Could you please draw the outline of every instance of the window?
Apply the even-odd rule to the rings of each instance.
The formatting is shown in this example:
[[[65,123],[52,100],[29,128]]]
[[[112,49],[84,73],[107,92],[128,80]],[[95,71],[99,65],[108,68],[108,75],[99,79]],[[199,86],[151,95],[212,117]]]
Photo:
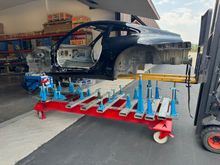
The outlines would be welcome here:
[[[101,33],[101,31],[96,30],[94,27],[90,26],[88,27],[84,27],[77,30],[77,31],[73,33],[72,38],[70,44],[73,45],[80,45],[89,46]]]
[[[137,33],[139,32],[135,29],[134,29],[127,27],[113,27],[110,33],[109,37],[111,38],[121,36],[129,36]]]

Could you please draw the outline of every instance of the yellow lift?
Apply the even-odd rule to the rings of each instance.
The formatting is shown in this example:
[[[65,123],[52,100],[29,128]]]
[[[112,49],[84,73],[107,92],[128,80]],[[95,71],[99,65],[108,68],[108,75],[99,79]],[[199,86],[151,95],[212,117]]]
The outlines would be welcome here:
[[[142,75],[142,80],[155,80],[167,82],[183,83],[187,83],[189,81],[189,83],[192,84],[197,84],[197,81],[195,76],[190,76],[190,80],[189,79],[189,76],[185,75],[171,74],[149,74],[151,73],[147,74],[145,73],[143,74],[130,74],[120,75],[119,74],[118,79],[130,79],[139,80],[140,75]]]

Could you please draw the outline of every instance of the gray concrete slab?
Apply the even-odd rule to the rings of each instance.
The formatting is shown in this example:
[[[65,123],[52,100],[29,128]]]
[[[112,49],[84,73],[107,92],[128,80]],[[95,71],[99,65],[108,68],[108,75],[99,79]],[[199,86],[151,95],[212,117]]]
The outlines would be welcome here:
[[[29,111],[33,109],[33,107],[36,102],[36,100],[32,97],[34,96],[29,94],[22,88],[21,84],[23,76],[21,75],[10,75],[6,76],[0,76],[0,123],[15,117]]]
[[[187,164],[192,165],[219,165],[220,159],[219,155],[211,153],[203,149],[198,139],[195,135],[195,129],[193,125],[193,120],[189,116],[187,106],[187,91],[184,84],[178,84],[177,87],[179,89],[178,96],[180,103],[176,106],[179,114],[179,119],[174,121],[174,130],[175,138],[169,140],[167,144],[162,145],[155,143],[152,138],[153,132],[147,129],[146,126],[109,120],[86,117],[81,118],[79,121],[69,127],[50,141],[42,146],[27,157],[17,163],[17,165],[39,165],[43,164],[52,165],[103,165],[132,165],[136,164],[143,165],[149,164],[150,165],[183,165]],[[179,73],[184,72],[183,66],[178,67],[166,66],[161,66],[153,68],[152,72],[160,72],[161,70],[165,73],[165,71]],[[199,85],[193,85],[191,91],[191,103],[192,113],[194,114],[198,95]],[[172,87],[172,83],[160,83],[161,92],[163,96],[170,96],[171,93],[169,88]],[[133,91],[133,88],[137,86],[137,82],[134,82],[133,85],[128,87],[127,91]],[[144,85],[146,88],[146,83]]]
[[[39,92],[37,91],[33,94],[28,93],[22,86],[23,75],[21,74],[17,74],[11,75],[13,74],[9,74],[7,75],[3,75],[5,76],[0,75],[0,123],[6,121],[15,117],[31,111],[36,103],[38,99],[36,98],[39,96]],[[102,80],[98,80],[97,79],[96,84],[102,82]],[[66,91],[68,89],[62,88]]]

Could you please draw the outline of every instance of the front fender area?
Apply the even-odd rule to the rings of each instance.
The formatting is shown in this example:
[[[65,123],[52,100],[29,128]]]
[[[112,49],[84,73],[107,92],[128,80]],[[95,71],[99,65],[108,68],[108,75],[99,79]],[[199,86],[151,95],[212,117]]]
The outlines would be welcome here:
[[[187,49],[178,47],[174,44],[170,45],[169,44],[165,45],[155,45],[151,46],[143,45],[136,45],[128,48],[118,55],[115,61],[114,70],[114,78],[117,78],[118,75],[123,74],[136,74],[138,69],[143,68],[145,67],[142,67],[146,64],[168,64],[177,65],[185,63],[188,59],[188,53],[190,49],[186,48]]]

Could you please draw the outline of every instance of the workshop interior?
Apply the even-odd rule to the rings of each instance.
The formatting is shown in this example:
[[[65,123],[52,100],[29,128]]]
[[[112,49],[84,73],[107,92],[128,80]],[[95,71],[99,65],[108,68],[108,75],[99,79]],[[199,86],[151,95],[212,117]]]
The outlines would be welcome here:
[[[6,1],[0,0],[0,131],[0,165],[65,165],[81,164],[96,165],[122,165],[145,164],[154,165],[167,164],[171,165],[188,163],[194,165],[219,164],[220,160],[220,18],[220,0],[197,0],[193,1],[167,0],[33,0],[22,0]]]

